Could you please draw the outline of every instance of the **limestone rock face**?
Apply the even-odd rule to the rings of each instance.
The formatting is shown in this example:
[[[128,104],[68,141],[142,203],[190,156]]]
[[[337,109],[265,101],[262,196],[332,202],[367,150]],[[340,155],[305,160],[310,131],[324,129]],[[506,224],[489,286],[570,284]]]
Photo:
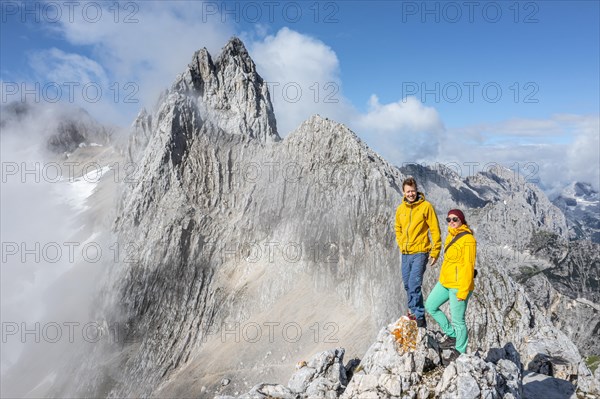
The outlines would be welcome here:
[[[177,77],[170,90],[163,92],[157,102],[156,110],[150,115],[144,108],[133,123],[129,147],[129,154],[131,162],[137,162],[139,157],[156,133],[161,121],[174,115],[182,115],[195,112],[202,115],[201,119],[194,120],[195,125],[183,125],[179,127],[189,132],[196,131],[206,122],[211,126],[204,131],[216,132],[220,131],[255,139],[261,142],[276,142],[281,140],[277,132],[276,122],[267,84],[257,72],[256,67],[242,42],[234,37],[225,47],[215,62],[205,48],[196,52],[186,70]],[[182,98],[186,98],[187,106],[181,103]]]
[[[205,48],[196,52],[186,71],[178,77],[172,87],[172,91],[181,92],[196,98],[199,109],[206,119],[225,131],[234,134],[238,134],[258,139],[263,142],[279,141],[275,119],[267,85],[256,71],[256,65],[249,55],[243,43],[238,38],[233,38],[225,47],[214,63]]]
[[[348,382],[345,368],[343,363],[344,349],[337,349],[319,353],[314,356],[306,365],[301,367],[290,379],[288,386],[293,392],[303,394],[309,398],[315,398],[320,397],[325,398],[339,395]]]
[[[518,279],[525,287],[529,295],[552,322],[556,326],[568,336],[577,346],[581,352],[588,355],[600,353],[600,343],[597,337],[600,330],[600,301],[598,289],[598,281],[600,281],[600,245],[586,240],[580,240],[564,242],[558,241],[555,236],[546,234],[538,234],[531,244],[531,252],[535,254],[536,258],[547,261],[547,267],[537,270],[530,268],[525,268]]]
[[[256,398],[261,399],[274,398],[313,399],[337,398],[343,391],[348,383],[347,370],[343,363],[344,349],[335,349],[322,352],[315,355],[307,362],[297,365],[298,370],[293,374],[289,381],[287,386],[279,384],[259,384],[253,387],[248,393],[240,395],[238,399],[251,399]],[[216,396],[216,398],[223,399],[234,398],[231,396]]]
[[[129,361],[133,364],[144,364],[145,368],[131,367],[132,374],[125,379],[147,381],[136,386],[151,387],[159,381],[161,374],[179,366],[204,341],[210,338],[212,327],[251,319],[254,323],[260,312],[279,306],[298,308],[292,321],[309,331],[313,309],[318,308],[321,319],[338,331],[350,330],[375,316],[378,322],[369,321],[367,330],[355,330],[356,334],[369,334],[383,318],[400,312],[398,256],[389,224],[390,204],[400,203],[395,182],[401,179],[399,172],[387,164],[344,126],[317,116],[302,125],[283,142],[265,146],[258,141],[227,133],[206,122],[188,97],[172,95],[159,112],[155,135],[140,158],[139,173],[123,195],[121,216],[115,222],[122,239],[138,250],[135,263],[114,273],[114,289],[119,292],[118,309],[127,315],[128,334],[142,338],[142,346]],[[269,349],[250,344],[248,351],[258,357]],[[329,298],[326,307],[319,305],[325,296]],[[129,384],[119,394],[128,396]],[[186,312],[181,311],[181,303],[186,303]]]

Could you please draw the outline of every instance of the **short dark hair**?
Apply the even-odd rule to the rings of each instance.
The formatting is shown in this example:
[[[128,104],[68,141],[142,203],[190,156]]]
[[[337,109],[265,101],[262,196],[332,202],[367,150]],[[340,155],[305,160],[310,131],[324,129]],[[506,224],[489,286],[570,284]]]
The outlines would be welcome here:
[[[405,179],[402,184],[402,190],[404,190],[404,188],[407,184],[408,185],[417,189],[417,184],[416,180],[413,177],[409,177]]]

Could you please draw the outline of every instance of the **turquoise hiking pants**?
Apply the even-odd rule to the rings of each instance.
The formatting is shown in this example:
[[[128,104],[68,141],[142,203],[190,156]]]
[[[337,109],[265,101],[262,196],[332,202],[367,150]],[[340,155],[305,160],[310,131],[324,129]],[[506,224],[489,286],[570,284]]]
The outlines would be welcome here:
[[[438,282],[430,293],[426,301],[425,306],[426,311],[431,315],[440,326],[443,332],[448,336],[456,339],[456,349],[460,352],[465,354],[468,344],[468,336],[467,327],[465,321],[465,317],[468,301],[471,295],[471,291],[465,301],[458,301],[456,295],[459,290],[446,288]],[[448,301],[450,301],[450,313],[452,320],[451,325],[445,314],[438,308]]]

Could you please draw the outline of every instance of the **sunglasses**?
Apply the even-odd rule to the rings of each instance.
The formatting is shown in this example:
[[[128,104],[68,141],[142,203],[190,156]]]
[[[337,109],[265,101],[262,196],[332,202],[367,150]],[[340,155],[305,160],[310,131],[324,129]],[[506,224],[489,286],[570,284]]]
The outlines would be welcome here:
[[[458,222],[460,219],[457,217],[447,217],[446,220],[448,223],[453,222]]]

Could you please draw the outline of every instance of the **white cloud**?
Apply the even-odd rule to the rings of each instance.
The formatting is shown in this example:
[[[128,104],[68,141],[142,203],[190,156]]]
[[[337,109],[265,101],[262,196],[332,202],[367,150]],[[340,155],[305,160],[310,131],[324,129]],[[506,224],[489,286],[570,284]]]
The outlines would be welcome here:
[[[569,174],[569,181],[577,180],[591,183],[596,190],[600,190],[600,116],[569,116],[568,119],[574,124],[575,136],[573,142],[569,145],[566,156],[566,161]],[[564,116],[559,117],[564,119]]]
[[[333,119],[343,121],[350,112],[350,106],[342,94],[341,83],[339,76],[339,61],[334,51],[322,42],[310,36],[302,34],[287,28],[283,28],[275,34],[253,42],[249,46],[249,50],[257,65],[258,71],[269,84],[271,99],[274,105],[279,134],[285,136],[296,128],[313,114],[325,115]]]
[[[58,71],[59,76],[90,73],[94,62],[105,71],[107,86],[106,102],[102,104],[87,104],[86,108],[93,115],[105,121],[112,118],[106,118],[107,113],[106,106],[115,109],[110,115],[121,116],[119,123],[129,124],[142,106],[152,107],[160,92],[169,86],[190,61],[194,52],[204,46],[215,55],[234,33],[232,24],[223,22],[218,18],[207,18],[206,9],[201,3],[183,1],[155,2],[134,2],[122,3],[117,12],[114,3],[94,3],[103,7],[102,16],[95,22],[82,18],[83,12],[75,12],[73,21],[63,17],[54,28],[72,45],[87,47],[91,52],[90,58],[77,59],[75,54],[44,52],[33,57],[33,65],[39,71],[44,71],[35,60],[45,58],[49,55],[56,59],[75,60],[70,71],[63,67],[63,71]],[[51,81],[57,77],[49,69],[44,76]]]
[[[528,119],[517,118],[505,121],[497,125],[494,133],[498,135],[513,136],[521,137],[528,136],[538,137],[541,136],[550,136],[563,133],[559,122],[555,120],[541,119]]]
[[[56,48],[52,48],[29,54],[29,62],[34,74],[34,81],[21,83],[30,90],[34,89],[38,96],[25,95],[25,99],[30,100],[36,98],[35,103],[67,103],[81,107],[89,111],[96,117],[107,123],[118,121],[129,124],[130,118],[126,120],[121,119],[125,114],[120,106],[129,99],[134,99],[137,91],[137,86],[128,86],[122,85],[109,78],[106,70],[102,65],[88,57],[75,53],[68,53]],[[6,96],[11,100],[16,96]],[[16,97],[23,98],[22,94]],[[136,107],[140,105],[133,103]]]
[[[369,109],[368,113],[359,117],[360,126],[366,129],[371,129],[384,132],[398,132],[399,130],[418,131],[440,131],[443,127],[441,121],[437,112],[434,108],[425,106],[412,96],[393,103],[382,105],[376,95],[372,95],[369,101]]]
[[[439,156],[429,158],[426,163],[451,163],[461,165],[464,178],[471,172],[485,170],[490,165],[498,163],[518,172],[530,182],[538,182],[549,194],[559,191],[574,180],[591,183],[595,189],[599,189],[600,181],[600,120],[598,115],[554,115],[546,120],[516,120],[504,121],[494,124],[468,126],[464,128],[448,130],[440,144],[441,150]]]
[[[72,200],[76,200],[71,182],[75,176],[64,162],[69,160],[49,153],[46,146],[48,139],[66,118],[88,124],[88,118],[78,110],[58,104],[33,104],[23,110],[13,111],[2,108],[2,130],[0,152],[2,163],[2,180],[0,194],[0,235],[2,239],[2,256],[0,271],[0,320],[3,325],[15,323],[21,326],[23,322],[30,328],[49,319],[59,323],[78,320],[80,315],[74,309],[86,312],[91,308],[84,306],[97,283],[98,265],[89,263],[81,264],[69,260],[64,243],[82,242],[77,236],[85,220],[77,217],[78,210]],[[19,340],[18,335],[10,337],[1,344],[0,368],[2,373],[7,372],[26,348],[50,348],[43,339],[38,344],[31,340]],[[46,356],[51,350],[45,350],[35,360],[41,369],[55,367],[56,357]],[[86,268],[80,279],[67,285],[58,282],[77,267]],[[59,180],[60,171],[64,174],[65,180]],[[42,251],[49,247],[56,251]],[[72,345],[64,350],[74,350]],[[28,379],[26,385],[36,380]],[[84,290],[83,295],[77,290]]]
[[[356,114],[352,119],[351,124],[372,147],[380,153],[389,161],[397,165],[407,162],[416,162],[425,158],[437,155],[439,137],[445,129],[439,115],[435,109],[424,105],[414,97],[407,97],[399,101],[387,104],[381,104],[377,96],[373,94],[370,99],[368,112],[363,114]]]
[[[312,37],[283,27],[276,34],[251,42],[250,52],[257,65],[259,72],[268,83],[275,110],[280,135],[285,136],[313,114],[319,114],[346,124],[353,129],[377,151],[393,163],[400,163],[408,158],[414,160],[437,152],[438,136],[444,129],[436,109],[425,106],[412,97],[389,104],[380,104],[376,95],[372,95],[369,101],[369,110],[365,113],[360,113],[343,95],[339,61],[334,51],[324,43]]]
[[[106,73],[103,67],[95,61],[79,54],[67,53],[55,47],[50,49],[31,54],[29,58],[31,67],[38,76],[42,76],[52,82],[96,82],[105,86],[108,81]]]

